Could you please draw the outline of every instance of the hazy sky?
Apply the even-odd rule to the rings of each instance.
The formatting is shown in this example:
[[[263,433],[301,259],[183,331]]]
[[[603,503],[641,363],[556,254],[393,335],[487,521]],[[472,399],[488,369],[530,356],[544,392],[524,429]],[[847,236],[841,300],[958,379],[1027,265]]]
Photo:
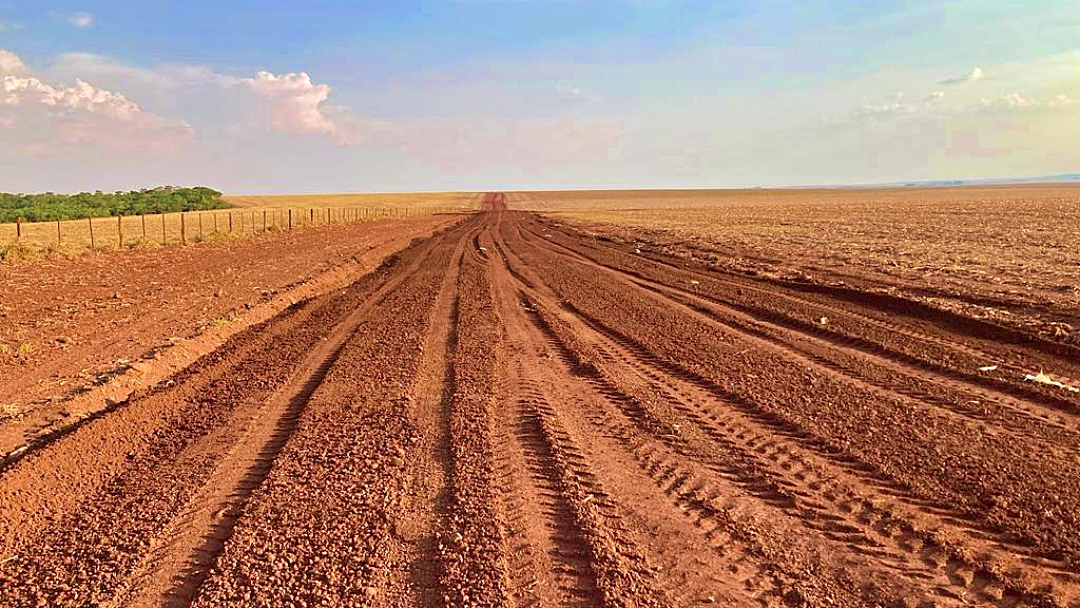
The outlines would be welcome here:
[[[0,0],[0,191],[124,189],[165,183],[210,185],[232,192],[290,192],[561,187],[696,187],[860,183],[924,179],[1000,177],[1080,172],[1080,1],[855,1],[539,0],[318,1]]]

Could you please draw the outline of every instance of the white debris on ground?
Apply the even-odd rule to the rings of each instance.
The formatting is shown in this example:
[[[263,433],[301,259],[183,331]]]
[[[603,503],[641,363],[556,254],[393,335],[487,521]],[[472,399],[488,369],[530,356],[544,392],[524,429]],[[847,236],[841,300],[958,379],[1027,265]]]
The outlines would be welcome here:
[[[1055,386],[1061,388],[1063,388],[1072,392],[1080,392],[1080,388],[1064,384],[1064,383],[1054,380],[1041,371],[1035,375],[1027,374],[1024,380],[1033,382]]]
[[[985,372],[994,371],[999,367],[996,365],[990,365],[988,366],[980,367],[979,370]]]

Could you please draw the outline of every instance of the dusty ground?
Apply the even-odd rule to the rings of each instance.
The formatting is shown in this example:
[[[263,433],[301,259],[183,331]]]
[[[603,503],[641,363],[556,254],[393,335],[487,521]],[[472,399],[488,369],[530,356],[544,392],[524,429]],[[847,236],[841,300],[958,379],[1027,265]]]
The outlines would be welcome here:
[[[694,259],[743,274],[832,285],[849,285],[863,291],[895,295],[968,316],[987,319],[1062,342],[1080,345],[1080,240],[1074,235],[1080,222],[1080,185],[1064,185],[844,190],[644,191],[512,193],[510,204],[596,225],[597,233],[647,245],[650,249]]]
[[[136,387],[157,381],[162,373],[181,367],[220,344],[228,335],[278,312],[290,303],[349,282],[378,265],[383,258],[456,219],[453,215],[423,217],[405,222],[385,221],[296,231],[243,240],[148,250],[107,251],[72,259],[39,259],[28,263],[0,264],[0,417],[0,457],[60,427],[100,410],[106,399],[119,400]]]
[[[241,332],[185,370],[0,468],[0,606],[962,606],[1080,606],[1080,395],[1059,387],[1025,382],[1019,371],[1052,368],[1067,382],[1080,377],[1080,352],[1063,342],[1003,332],[999,325],[861,291],[754,276],[588,235],[536,215],[506,210],[503,195],[485,199],[484,211],[414,244],[347,286],[305,301]]]

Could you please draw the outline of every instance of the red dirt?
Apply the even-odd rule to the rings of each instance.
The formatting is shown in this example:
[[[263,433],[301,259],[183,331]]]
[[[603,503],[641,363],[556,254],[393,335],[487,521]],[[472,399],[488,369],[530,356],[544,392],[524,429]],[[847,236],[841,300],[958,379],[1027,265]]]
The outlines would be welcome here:
[[[0,342],[7,354],[0,353],[0,457],[100,410],[107,400],[122,401],[133,389],[153,383],[168,373],[182,368],[240,329],[278,313],[289,304],[348,283],[375,267],[384,257],[453,220],[453,216],[437,216],[402,222],[386,221],[289,232],[255,239],[152,250],[111,251],[72,259],[39,260],[32,263],[0,265],[3,288],[0,292]]]
[[[481,212],[410,246],[371,273],[242,331],[182,372],[0,468],[0,606],[698,606],[1078,606],[1080,601],[1080,523],[1072,506],[1080,501],[1080,395],[972,370],[987,358],[1011,369],[1037,361],[1071,378],[1080,377],[1077,359],[1044,340],[993,339],[993,327],[864,294],[816,289],[741,275],[588,237],[532,214],[508,211],[502,195],[488,195]]]

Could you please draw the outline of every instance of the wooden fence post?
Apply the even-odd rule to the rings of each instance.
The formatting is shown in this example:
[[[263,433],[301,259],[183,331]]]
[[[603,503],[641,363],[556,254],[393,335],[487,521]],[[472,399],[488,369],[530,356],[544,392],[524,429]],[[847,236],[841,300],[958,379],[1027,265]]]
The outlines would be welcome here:
[[[88,221],[90,234],[91,244],[91,249],[95,249],[96,247],[94,236],[93,228],[92,217],[87,217]]]
[[[267,211],[263,210],[262,231],[262,232],[266,232],[267,225],[266,219],[267,221]]]
[[[123,232],[122,221],[123,215],[118,213],[117,219],[118,219],[117,225],[118,229],[118,249],[123,249]]]
[[[229,211],[228,215],[229,219],[229,233],[233,233],[233,215],[232,211]]]
[[[293,226],[292,213],[292,208],[288,209],[288,230],[292,230]]]
[[[186,230],[185,213],[181,211],[180,215],[181,229],[181,238],[182,244],[186,245]]]
[[[313,209],[309,209],[309,223],[314,226],[314,209],[312,208]]]
[[[161,217],[162,239],[162,246],[167,245],[166,225],[166,221],[165,214],[163,213],[159,216]]]
[[[21,224],[22,226],[22,216],[16,218],[16,226],[17,232],[16,241],[20,240],[22,235]]]
[[[57,221],[57,242],[58,248],[61,244],[61,222],[58,218]]]

